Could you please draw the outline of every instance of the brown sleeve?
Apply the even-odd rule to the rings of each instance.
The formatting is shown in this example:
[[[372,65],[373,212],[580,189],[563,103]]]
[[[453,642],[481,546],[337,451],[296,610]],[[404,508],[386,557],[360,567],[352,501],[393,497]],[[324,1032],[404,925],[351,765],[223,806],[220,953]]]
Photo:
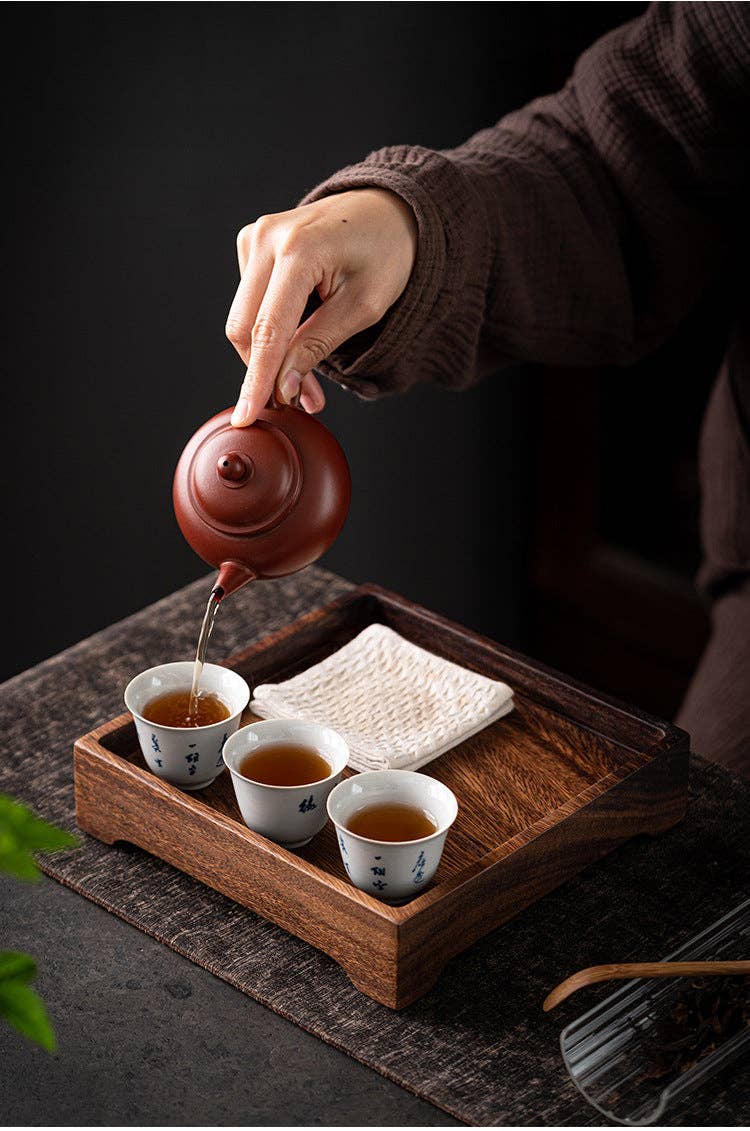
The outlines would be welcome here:
[[[413,207],[419,226],[418,258],[405,293],[377,326],[346,343],[320,368],[365,396],[399,391],[423,379],[460,389],[490,370],[519,361],[564,364],[629,363],[653,349],[684,319],[718,269],[740,221],[739,202],[748,185],[750,98],[750,3],[658,3],[642,17],[606,35],[581,57],[562,92],[536,101],[450,151],[436,152],[417,146],[388,147],[339,172],[311,192],[303,203],[349,189],[374,185],[395,191]]]

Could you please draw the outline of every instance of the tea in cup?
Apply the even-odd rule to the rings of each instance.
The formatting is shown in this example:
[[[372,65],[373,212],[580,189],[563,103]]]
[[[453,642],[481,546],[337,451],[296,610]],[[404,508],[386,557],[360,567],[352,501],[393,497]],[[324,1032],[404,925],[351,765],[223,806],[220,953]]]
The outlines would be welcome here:
[[[355,886],[385,902],[400,902],[418,895],[433,878],[441,858],[447,834],[457,815],[458,807],[455,795],[447,786],[421,773],[404,770],[379,770],[360,773],[339,784],[328,797],[328,813],[336,828],[339,847],[346,872]]]
[[[224,748],[224,760],[231,773],[238,805],[245,825],[287,848],[303,847],[323,828],[326,822],[326,802],[331,791],[337,784],[349,758],[348,746],[341,736],[330,728],[297,720],[266,720],[242,728],[231,737]]]
[[[250,689],[243,678],[229,669],[215,664],[205,664],[201,676],[201,689],[197,719],[199,725],[185,725],[194,667],[193,661],[166,663],[149,669],[132,679],[125,691],[125,705],[134,718],[140,746],[146,763],[155,775],[187,791],[206,788],[225,769],[222,754],[224,743],[238,728],[242,713],[249,701]]]

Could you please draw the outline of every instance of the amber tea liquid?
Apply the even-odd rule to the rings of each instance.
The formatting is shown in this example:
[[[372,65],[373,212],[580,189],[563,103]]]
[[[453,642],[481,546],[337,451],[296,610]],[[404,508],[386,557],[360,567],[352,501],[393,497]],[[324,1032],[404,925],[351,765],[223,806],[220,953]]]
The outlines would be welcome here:
[[[433,835],[439,829],[437,824],[428,812],[418,807],[400,803],[375,803],[356,812],[346,824],[346,828],[353,833],[369,839],[387,842],[395,842],[416,840]]]
[[[225,720],[230,717],[230,710],[222,700],[214,693],[203,693],[194,698],[190,689],[171,691],[160,694],[148,702],[142,711],[143,717],[153,723],[166,726],[183,728],[205,726]]]
[[[239,764],[239,773],[244,777],[261,784],[284,786],[293,786],[310,784],[324,780],[331,775],[332,767],[313,747],[302,744],[284,742],[267,745],[246,755]]]

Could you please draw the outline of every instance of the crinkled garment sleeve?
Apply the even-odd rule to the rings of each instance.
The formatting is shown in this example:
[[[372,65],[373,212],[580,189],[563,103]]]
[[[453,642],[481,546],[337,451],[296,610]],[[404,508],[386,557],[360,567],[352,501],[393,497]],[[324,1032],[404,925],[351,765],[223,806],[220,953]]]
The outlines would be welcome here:
[[[652,5],[642,17],[608,34],[581,56],[565,89],[507,116],[454,150],[436,152],[417,146],[388,147],[339,172],[312,191],[303,203],[349,189],[375,185],[395,192],[413,207],[419,227],[417,260],[405,292],[377,326],[351,339],[321,366],[327,374],[367,396],[399,391],[425,379],[459,389],[500,366],[523,362],[576,365],[632,362],[666,339],[690,311],[731,250],[733,230],[745,221],[750,133],[750,3],[661,3]]]

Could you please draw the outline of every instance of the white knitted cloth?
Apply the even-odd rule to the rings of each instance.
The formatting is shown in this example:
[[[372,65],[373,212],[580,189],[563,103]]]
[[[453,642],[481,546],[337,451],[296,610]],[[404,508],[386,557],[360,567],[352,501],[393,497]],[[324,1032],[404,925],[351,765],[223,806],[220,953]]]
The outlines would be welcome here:
[[[386,626],[374,623],[325,660],[283,683],[258,685],[250,708],[261,718],[286,719],[293,718],[330,726],[344,737],[351,750],[350,765],[357,770],[419,768],[513,709],[513,692],[507,684],[477,674],[411,643]]]

